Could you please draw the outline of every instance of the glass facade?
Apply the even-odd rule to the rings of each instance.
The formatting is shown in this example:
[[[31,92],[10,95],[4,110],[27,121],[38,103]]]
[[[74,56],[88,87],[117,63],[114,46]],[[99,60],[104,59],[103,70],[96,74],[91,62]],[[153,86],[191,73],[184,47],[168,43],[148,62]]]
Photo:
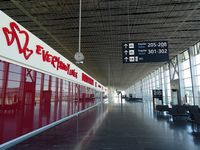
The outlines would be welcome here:
[[[191,76],[191,72],[190,61],[189,52],[188,50],[186,51],[179,55],[181,55],[180,69],[182,74],[182,78],[180,82],[184,83],[183,84],[183,88],[182,88],[184,92],[182,92],[186,95],[184,95],[184,99],[183,103],[192,105],[194,103],[193,100],[192,82]]]
[[[152,90],[157,89],[162,89],[163,91],[163,103],[166,104],[175,104],[173,105],[179,104],[200,105],[200,41],[193,46],[192,46],[187,50],[180,54],[179,54],[172,59],[167,63],[162,66],[161,66],[146,76],[146,77],[134,84],[126,90],[126,94],[133,93],[133,95],[144,98],[142,99],[145,100],[152,100]]]
[[[200,107],[200,42],[198,43],[192,47],[190,52],[191,52],[190,58],[191,58],[191,68],[192,72],[191,70],[192,76],[192,83],[194,98],[194,103],[195,105],[199,105]]]
[[[65,80],[46,74],[42,73],[13,64],[4,61],[0,61],[0,144],[25,134],[68,116],[94,105],[101,99],[101,93],[91,88],[81,85]]]

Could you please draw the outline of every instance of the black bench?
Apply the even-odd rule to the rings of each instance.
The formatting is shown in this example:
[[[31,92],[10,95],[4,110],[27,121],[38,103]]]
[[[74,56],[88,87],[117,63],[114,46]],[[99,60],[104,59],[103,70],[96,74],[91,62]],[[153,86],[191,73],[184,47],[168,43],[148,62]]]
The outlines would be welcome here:
[[[169,111],[169,106],[167,105],[156,105],[156,110],[160,112]]]
[[[193,122],[194,121],[194,117],[196,114],[200,114],[200,108],[199,107],[195,105],[196,106],[192,106],[188,107],[188,109],[190,120],[188,120]]]
[[[127,101],[136,102],[142,102],[144,100],[142,98],[130,97],[129,97]]]
[[[186,109],[188,111],[198,110],[199,109],[198,105],[183,105]]]
[[[200,113],[194,113],[191,121],[192,123],[192,128],[194,132],[194,125],[196,125],[197,131],[198,132],[199,132],[200,120]]]
[[[187,108],[186,110],[185,106],[181,105],[173,105],[171,109],[170,108],[169,113],[173,118],[174,120],[174,117],[188,117]]]

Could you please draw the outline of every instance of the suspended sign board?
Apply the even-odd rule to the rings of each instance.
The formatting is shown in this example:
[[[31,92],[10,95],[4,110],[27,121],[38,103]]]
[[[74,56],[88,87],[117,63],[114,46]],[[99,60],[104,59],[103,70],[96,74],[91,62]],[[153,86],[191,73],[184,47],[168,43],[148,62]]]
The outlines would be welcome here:
[[[169,60],[168,42],[166,41],[154,41],[152,42],[132,42],[122,43],[123,57],[123,63],[139,63],[156,62],[164,62]]]

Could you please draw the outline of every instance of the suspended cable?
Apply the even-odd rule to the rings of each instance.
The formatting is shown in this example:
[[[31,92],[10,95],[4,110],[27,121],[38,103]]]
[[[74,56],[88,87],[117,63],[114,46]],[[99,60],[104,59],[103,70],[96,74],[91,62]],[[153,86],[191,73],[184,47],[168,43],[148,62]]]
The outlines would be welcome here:
[[[81,14],[82,16],[81,12],[81,8],[82,4],[81,5],[82,1],[80,0],[79,13],[79,47],[78,51],[81,52]]]
[[[74,57],[76,61],[76,63],[83,63],[84,57],[84,56],[81,52],[81,17],[82,13],[81,15],[82,10],[81,6],[82,8],[82,1],[80,0],[79,11],[79,41],[78,46],[79,44],[78,48],[78,52],[75,53]]]

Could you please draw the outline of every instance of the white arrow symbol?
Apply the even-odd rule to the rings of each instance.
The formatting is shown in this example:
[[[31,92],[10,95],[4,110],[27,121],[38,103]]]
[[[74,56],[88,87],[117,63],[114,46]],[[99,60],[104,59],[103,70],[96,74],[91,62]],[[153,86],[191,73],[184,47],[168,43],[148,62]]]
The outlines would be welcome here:
[[[124,46],[126,50],[128,46],[129,45],[125,43]]]
[[[128,58],[126,57],[124,58],[127,63]]]
[[[127,55],[128,51],[126,50],[124,51],[125,55]]]

